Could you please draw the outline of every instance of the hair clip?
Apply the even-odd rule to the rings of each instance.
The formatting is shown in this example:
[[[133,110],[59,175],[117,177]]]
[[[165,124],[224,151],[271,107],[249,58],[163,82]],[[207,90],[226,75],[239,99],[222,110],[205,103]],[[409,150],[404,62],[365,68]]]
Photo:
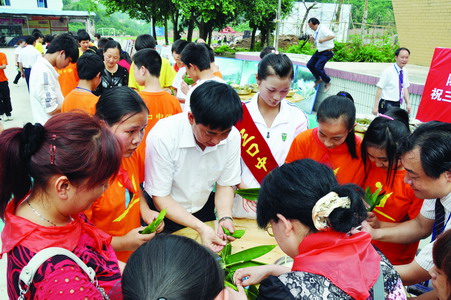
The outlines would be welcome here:
[[[55,164],[56,158],[56,151],[57,149],[56,145],[55,145],[51,143],[49,149],[50,160],[50,164]],[[52,140],[55,141],[56,139],[56,135],[52,135]]]
[[[277,55],[279,55],[279,51],[275,50],[271,50],[271,53],[273,53]]]
[[[387,115],[383,114],[380,114],[377,116],[382,117],[390,120],[394,120],[395,119]]]

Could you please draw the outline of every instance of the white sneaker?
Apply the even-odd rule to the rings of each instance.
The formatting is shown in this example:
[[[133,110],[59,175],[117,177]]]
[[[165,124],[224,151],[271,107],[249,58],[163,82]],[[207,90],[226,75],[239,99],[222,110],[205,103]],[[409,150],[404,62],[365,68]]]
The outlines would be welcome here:
[[[13,119],[13,117],[11,116],[6,116],[6,121],[12,121]]]
[[[19,85],[17,84],[12,84],[16,87],[19,87]]]

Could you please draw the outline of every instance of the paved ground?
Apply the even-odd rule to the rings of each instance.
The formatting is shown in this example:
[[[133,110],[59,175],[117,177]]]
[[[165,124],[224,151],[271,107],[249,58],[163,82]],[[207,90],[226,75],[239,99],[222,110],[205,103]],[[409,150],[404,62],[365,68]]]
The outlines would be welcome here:
[[[18,87],[14,86],[12,82],[17,73],[14,63],[14,49],[10,48],[0,48],[0,52],[4,52],[7,56],[9,65],[5,71],[9,80],[11,95],[13,109],[12,113],[13,119],[12,121],[5,121],[3,117],[0,122],[5,129],[13,127],[22,126],[28,122],[32,122],[31,111],[29,101],[29,96],[25,80],[21,77]],[[345,68],[347,71],[351,71],[363,74],[379,76],[387,65],[380,63],[339,63],[341,68]],[[409,76],[412,82],[424,85],[426,77],[429,68],[411,65],[409,65]],[[6,255],[0,261],[0,299],[7,299],[6,284]],[[427,242],[427,240],[423,240],[420,246]],[[338,63],[329,62],[331,66]],[[2,228],[2,224],[0,224],[0,232]]]

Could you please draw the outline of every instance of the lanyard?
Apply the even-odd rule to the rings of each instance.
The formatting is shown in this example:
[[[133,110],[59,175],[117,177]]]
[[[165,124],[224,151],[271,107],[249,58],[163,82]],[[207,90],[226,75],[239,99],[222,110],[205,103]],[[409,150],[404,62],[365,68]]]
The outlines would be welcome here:
[[[80,87],[77,86],[76,89],[78,89],[90,92],[91,94],[92,92],[92,91],[88,89]]]

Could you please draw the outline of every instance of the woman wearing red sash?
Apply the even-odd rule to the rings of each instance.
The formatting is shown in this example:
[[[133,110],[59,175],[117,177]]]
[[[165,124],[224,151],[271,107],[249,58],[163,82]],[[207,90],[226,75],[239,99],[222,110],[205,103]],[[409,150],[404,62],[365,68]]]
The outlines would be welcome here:
[[[375,250],[371,243],[371,236],[365,232],[361,232],[356,229],[366,217],[367,213],[362,200],[363,191],[353,184],[339,185],[331,169],[310,159],[303,159],[274,169],[263,181],[257,206],[257,223],[262,229],[270,226],[277,242],[282,250],[294,260],[292,269],[277,265],[267,265],[237,270],[234,276],[235,283],[245,286],[261,282],[259,299],[374,299],[377,295],[386,299],[406,299],[401,280],[387,259]]]
[[[362,143],[362,152],[361,156],[365,166],[365,180],[363,188],[369,187],[372,193],[379,188],[379,183],[382,187],[381,192],[385,193],[385,198],[372,211],[368,220],[371,226],[375,228],[392,226],[393,224],[407,221],[413,219],[419,214],[424,200],[415,197],[412,187],[404,182],[406,171],[403,167],[397,154],[398,145],[398,141],[404,137],[410,135],[409,124],[409,116],[405,110],[398,108],[392,108],[385,115],[381,114],[371,122],[366,133]],[[419,241],[407,244],[400,244],[376,241],[371,242],[388,258],[393,265],[401,265],[411,263],[415,256],[418,248]]]
[[[241,131],[243,137],[247,134],[253,140],[247,144],[244,139],[241,154],[242,177],[240,188],[254,188],[259,187],[262,180],[273,168],[283,164],[290,148],[293,139],[300,133],[308,129],[308,122],[304,112],[286,100],[294,74],[293,64],[287,55],[279,53],[266,54],[258,66],[257,82],[259,87],[259,92],[248,102],[243,105],[244,112],[242,121],[235,126]],[[240,218],[256,218],[255,207],[255,201],[249,201],[237,195],[234,202],[233,215]],[[259,153],[255,155],[253,151],[247,151],[254,143],[258,145]],[[258,162],[267,157],[265,168]]]
[[[354,131],[356,111],[353,101],[349,98],[342,96],[330,96],[321,102],[317,112],[318,127],[303,132],[295,138],[286,159],[287,163],[300,159],[309,158],[326,165],[333,169],[339,183],[343,184],[347,183],[362,184],[364,175],[363,163],[359,156],[361,143],[362,139],[355,135]]]

